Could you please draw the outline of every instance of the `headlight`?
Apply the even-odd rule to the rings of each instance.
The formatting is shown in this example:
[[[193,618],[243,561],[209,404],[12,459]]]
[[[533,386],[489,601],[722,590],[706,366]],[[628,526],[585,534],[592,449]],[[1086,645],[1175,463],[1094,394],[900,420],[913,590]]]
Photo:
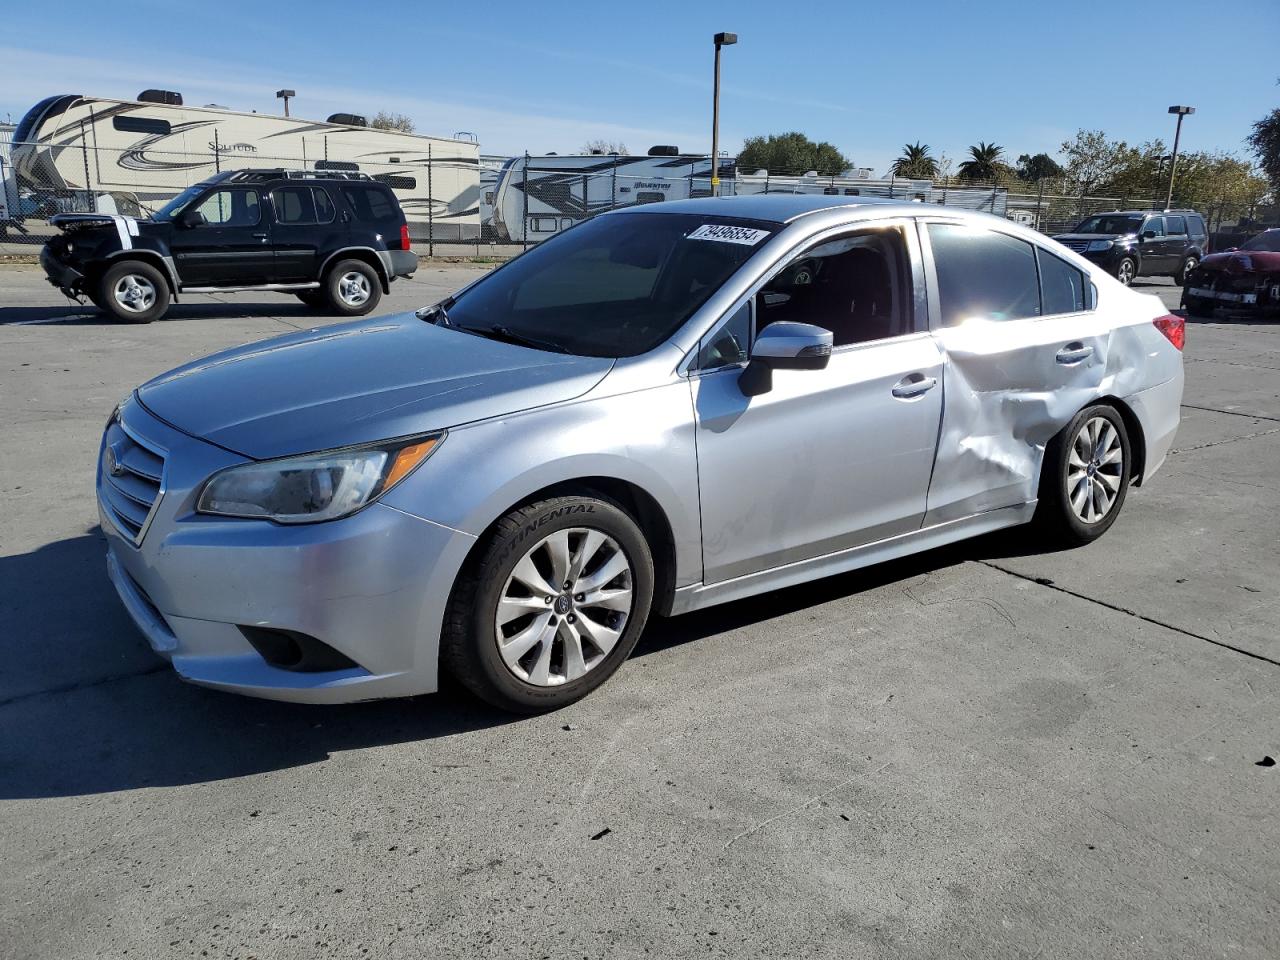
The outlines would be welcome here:
[[[266,519],[285,524],[321,522],[341,518],[360,510],[396,485],[426,459],[443,438],[443,434],[237,466],[218,472],[205,483],[196,506],[199,513],[244,518]]]
[[[1104,251],[1111,248],[1115,242],[1108,240],[1095,240],[1089,242],[1087,249],[1090,252],[1097,252]]]

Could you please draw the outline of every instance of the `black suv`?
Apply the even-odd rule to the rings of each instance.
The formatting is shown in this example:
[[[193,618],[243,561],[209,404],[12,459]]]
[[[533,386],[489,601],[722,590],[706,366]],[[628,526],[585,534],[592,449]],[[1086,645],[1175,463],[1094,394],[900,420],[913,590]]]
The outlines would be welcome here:
[[[1090,216],[1076,226],[1073,232],[1053,237],[1059,242],[1093,262],[1102,266],[1126,286],[1139,276],[1171,276],[1180,286],[1187,272],[1195,267],[1208,251],[1208,238],[1203,218],[1193,210],[1166,210],[1162,211],[1117,211]]]
[[[149,219],[101,214],[59,214],[49,219],[62,233],[45,243],[40,260],[50,282],[71,297],[87,296],[96,306],[123,322],[146,323],[160,318],[179,294],[251,290],[293,293],[307,305],[352,317],[370,313],[394,279],[412,275],[419,262],[411,251],[406,219],[391,189],[363,174],[271,169],[224,172],[183,191]]]

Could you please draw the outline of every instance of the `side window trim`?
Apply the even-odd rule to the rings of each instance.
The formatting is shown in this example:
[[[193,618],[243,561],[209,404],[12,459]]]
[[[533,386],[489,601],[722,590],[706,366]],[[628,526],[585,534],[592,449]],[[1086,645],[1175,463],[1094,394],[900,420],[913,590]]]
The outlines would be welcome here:
[[[911,329],[894,337],[841,345],[832,349],[834,354],[930,332],[931,326],[928,308],[932,301],[927,287],[925,262],[916,218],[893,216],[882,219],[871,219],[834,227],[797,241],[778,254],[776,258],[743,295],[735,299],[730,307],[719,315],[706,331],[686,353],[676,370],[679,376],[697,376],[714,373],[733,367],[718,367],[704,372],[698,369],[697,360],[705,343],[734,317],[744,302],[751,300],[798,256],[807,250],[840,237],[869,230],[900,229],[905,248],[907,267],[910,272],[911,290],[907,303],[911,311]],[[757,333],[755,311],[753,306],[751,342],[747,347],[748,355]]]

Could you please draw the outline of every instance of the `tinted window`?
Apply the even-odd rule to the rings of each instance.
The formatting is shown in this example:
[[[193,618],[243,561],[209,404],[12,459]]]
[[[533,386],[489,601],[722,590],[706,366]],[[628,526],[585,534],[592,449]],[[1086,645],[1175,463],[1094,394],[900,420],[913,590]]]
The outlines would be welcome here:
[[[1039,285],[1034,251],[1030,244],[1006,235],[979,228],[937,223],[927,225],[938,283],[940,304],[944,326],[958,325],[969,319],[1010,320],[1038,316],[1040,312]]]
[[[316,208],[318,222],[325,223],[332,222],[336,216],[333,202],[328,193],[323,188],[315,187],[312,192]]]
[[[1037,255],[1039,264],[1043,313],[1049,315],[1082,311],[1086,309],[1085,278],[1081,271],[1055,256],[1037,247]]]
[[[1269,251],[1280,252],[1280,230],[1267,230],[1241,245],[1240,249],[1249,250]]]
[[[310,187],[284,187],[274,191],[272,195],[277,221],[282,224],[292,224],[315,223],[317,218],[313,196]]]
[[[1164,226],[1164,219],[1161,217],[1154,217],[1146,220],[1143,225],[1142,230],[1143,234],[1153,231],[1157,237],[1162,237],[1165,235]]]
[[[479,281],[446,306],[451,324],[484,332],[503,327],[509,335],[547,342],[575,354],[609,357],[633,356],[651,350],[677,330],[777,230],[777,224],[693,215],[632,214],[591,219],[547,240]]]
[[[217,190],[208,196],[195,209],[202,214],[209,225],[229,227],[257,225],[261,218],[260,197],[257,191],[241,189]]]
[[[134,116],[114,116],[112,122],[113,128],[119,131],[149,134],[170,134],[172,125],[167,120]]]
[[[1123,235],[1137,232],[1141,223],[1141,217],[1118,215],[1100,215],[1086,219],[1076,226],[1073,232],[1102,234]]]
[[[911,331],[905,248],[901,232],[895,228],[863,232],[825,242],[797,256],[757,294],[757,322],[759,329],[782,319],[816,325],[832,331],[834,346],[882,339]]]
[[[341,188],[343,196],[358,219],[367,221],[376,220],[398,219],[397,210],[389,192],[385,187],[376,187],[364,184],[348,184]]]
[[[1182,216],[1169,216],[1165,218],[1167,234],[1171,236],[1176,235],[1186,235],[1186,219]]]
[[[1201,237],[1205,235],[1205,228],[1204,223],[1201,217],[1197,215],[1189,215],[1187,219],[1191,235]]]

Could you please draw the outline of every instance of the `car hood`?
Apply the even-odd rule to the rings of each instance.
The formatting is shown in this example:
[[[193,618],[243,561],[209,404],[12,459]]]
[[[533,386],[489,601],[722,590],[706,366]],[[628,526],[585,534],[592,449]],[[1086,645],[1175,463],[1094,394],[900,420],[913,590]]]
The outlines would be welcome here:
[[[615,363],[611,359],[559,355],[492,340],[428,323],[409,313],[307,331],[225,351],[175,369],[140,386],[137,397],[153,414],[180,430],[257,460],[417,434],[572,399],[596,385]]]
[[[1208,255],[1200,263],[1200,269],[1210,272],[1224,272],[1234,274],[1265,273],[1280,270],[1280,252],[1255,250],[1239,250]]]

